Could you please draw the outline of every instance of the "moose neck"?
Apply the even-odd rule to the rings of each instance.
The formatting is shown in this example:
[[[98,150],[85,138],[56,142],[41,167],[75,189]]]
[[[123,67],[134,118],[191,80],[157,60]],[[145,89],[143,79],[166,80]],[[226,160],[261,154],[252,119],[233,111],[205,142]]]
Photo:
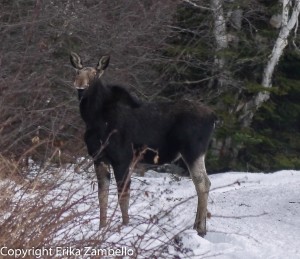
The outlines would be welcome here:
[[[85,91],[85,89],[77,89],[78,97],[79,102],[82,98]]]
[[[107,97],[107,95],[109,95],[107,87],[103,84],[101,80],[97,78],[91,81],[90,86],[84,89],[77,89],[78,97],[79,101],[82,101],[82,99],[89,100],[89,101],[98,99],[97,100],[97,106],[101,106]]]
[[[102,112],[105,105],[111,98],[111,95],[110,90],[108,87],[104,86],[100,80],[96,80],[91,83],[89,87],[81,92],[78,91],[78,96],[80,100],[80,109],[81,115],[87,126],[101,123],[104,119],[105,114]]]

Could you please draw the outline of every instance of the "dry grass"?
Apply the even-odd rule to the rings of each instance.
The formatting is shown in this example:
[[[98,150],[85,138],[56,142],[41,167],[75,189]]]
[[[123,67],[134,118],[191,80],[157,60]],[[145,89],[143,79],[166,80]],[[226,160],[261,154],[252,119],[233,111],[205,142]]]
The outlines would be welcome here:
[[[45,167],[30,167],[26,173],[21,174],[14,162],[1,157],[0,166],[6,170],[1,170],[0,193],[0,247],[31,249],[54,248],[60,247],[80,249],[81,257],[77,257],[73,254],[65,254],[69,258],[87,258],[83,256],[86,246],[95,249],[129,249],[134,254],[126,258],[174,258],[168,254],[168,245],[176,246],[175,237],[171,237],[168,242],[163,241],[158,244],[156,238],[150,234],[157,226],[157,222],[161,216],[157,215],[148,218],[138,215],[132,217],[133,222],[125,231],[120,222],[121,218],[117,204],[116,187],[113,183],[110,191],[115,197],[111,197],[108,226],[98,231],[99,217],[96,182],[89,166],[90,161],[81,162],[87,170],[81,174],[74,172],[74,166],[70,165],[66,168]],[[44,253],[41,258],[53,258],[53,254],[49,255]],[[142,233],[137,228],[141,225],[146,225]],[[102,258],[98,254],[89,258]],[[131,201],[136,202],[137,197],[133,196]],[[68,249],[64,253],[71,253]],[[104,258],[116,258],[113,256]],[[29,256],[24,258],[33,258]]]

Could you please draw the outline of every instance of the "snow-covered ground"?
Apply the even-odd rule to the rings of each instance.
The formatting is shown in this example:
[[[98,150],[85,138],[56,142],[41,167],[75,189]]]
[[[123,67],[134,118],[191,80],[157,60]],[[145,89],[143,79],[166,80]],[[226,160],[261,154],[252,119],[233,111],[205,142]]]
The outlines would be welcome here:
[[[256,173],[229,172],[210,176],[212,183],[208,208],[212,216],[207,222],[208,234],[202,239],[192,228],[195,216],[197,199],[192,181],[188,178],[179,178],[171,175],[148,171],[144,177],[133,176],[130,212],[131,220],[129,226],[120,226],[120,213],[116,206],[117,202],[116,189],[113,182],[110,192],[110,204],[109,215],[114,215],[112,221],[118,225],[118,231],[111,231],[103,228],[99,233],[106,232],[105,243],[135,248],[135,258],[150,258],[155,255],[159,258],[243,258],[247,259],[254,258],[300,258],[300,171],[286,170],[268,174]],[[90,180],[85,175],[74,173],[72,169],[62,173],[63,177],[63,184],[58,185],[57,190],[50,191],[49,196],[60,193],[61,201],[57,201],[58,205],[63,203],[64,196],[63,192],[72,193],[72,200],[76,202],[76,209],[87,212],[81,220],[85,220],[85,224],[73,228],[72,223],[66,223],[64,232],[76,233],[77,240],[91,236],[98,231],[98,205],[97,192]],[[54,238],[59,241],[60,233]],[[63,240],[65,245],[67,240]],[[105,246],[104,242],[100,246]],[[112,228],[116,225],[111,224]]]
[[[154,196],[154,200],[141,196],[138,203],[131,207],[130,214],[143,213],[155,213],[162,209],[170,209],[171,212],[165,222],[160,222],[161,227],[166,227],[173,234],[182,231],[179,235],[181,242],[181,251],[186,251],[186,257],[182,253],[179,257],[186,258],[192,257],[199,258],[203,257],[228,258],[300,258],[300,171],[281,171],[272,174],[252,173],[226,173],[210,176],[212,184],[209,200],[209,210],[212,216],[208,223],[208,234],[203,238],[199,237],[191,227],[194,220],[196,205],[196,198],[190,199],[195,193],[192,181],[188,179],[182,179],[178,182],[170,180],[169,176],[148,172],[145,179],[149,184],[146,189]],[[189,200],[179,206],[172,209],[178,203],[185,200]],[[153,175],[157,177],[151,179]]]

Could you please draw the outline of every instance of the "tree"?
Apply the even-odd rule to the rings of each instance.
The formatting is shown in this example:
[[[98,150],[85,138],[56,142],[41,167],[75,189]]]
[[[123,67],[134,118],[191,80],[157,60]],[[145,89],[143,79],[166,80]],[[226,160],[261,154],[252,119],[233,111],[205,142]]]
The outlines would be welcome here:
[[[176,22],[173,26],[174,32],[167,42],[169,44],[164,53],[164,69],[165,77],[162,94],[170,98],[181,98],[196,99],[214,106],[222,124],[217,129],[211,150],[212,155],[208,156],[208,167],[218,170],[239,169],[255,170],[260,169],[280,168],[282,159],[274,155],[272,148],[276,143],[286,147],[284,142],[287,138],[281,134],[271,133],[270,128],[273,122],[271,111],[276,112],[283,122],[284,120],[282,113],[277,113],[280,106],[280,100],[286,101],[285,95],[295,94],[293,89],[283,86],[281,91],[277,90],[283,81],[280,77],[285,73],[281,68],[275,79],[276,85],[269,94],[271,101],[266,104],[267,108],[248,110],[253,111],[253,124],[244,125],[245,104],[252,102],[255,98],[265,92],[266,88],[262,86],[268,59],[265,54],[270,52],[277,38],[277,32],[271,23],[273,16],[278,14],[279,5],[278,1],[241,1],[229,0],[223,1],[213,0],[209,2],[201,0],[183,0],[177,11]],[[268,152],[273,152],[273,157],[277,157],[277,163],[266,152],[262,153],[263,147],[267,147]],[[295,134],[295,124],[290,124],[291,132],[285,131],[286,135]],[[294,168],[298,162],[287,159],[285,163]],[[290,145],[287,152],[290,156],[294,156],[295,149]],[[285,65],[289,64],[289,60],[285,59]],[[295,42],[298,35],[295,31]],[[298,117],[293,113],[292,118]]]
[[[69,65],[69,51],[77,51],[82,54],[86,65],[93,65],[101,55],[109,53],[111,57],[111,66],[104,79],[130,86],[140,93],[146,90],[158,73],[152,67],[154,53],[164,44],[164,40],[169,33],[168,24],[176,4],[173,0],[155,1],[151,0],[117,1],[104,0],[98,1],[90,0],[86,1],[56,0],[50,1],[30,0],[26,1],[12,0],[5,0],[0,2],[0,36],[1,40],[0,53],[0,109],[1,155],[21,161],[27,154],[34,155],[38,161],[46,161],[56,149],[56,143],[64,143],[64,151],[69,153],[70,158],[86,154],[82,139],[83,125],[78,114],[77,96],[72,86],[73,70]]]
[[[265,102],[270,98],[270,92],[269,90],[272,86],[272,79],[274,72],[275,68],[283,54],[283,52],[286,47],[288,43],[288,39],[293,29],[297,32],[298,27],[298,23],[300,8],[300,0],[293,0],[295,1],[287,0],[283,0],[282,5],[281,26],[280,31],[266,65],[264,69],[261,83],[262,87],[266,89],[259,92],[249,101],[245,105],[243,109],[243,114],[241,118],[244,127],[249,127],[252,121],[253,117],[255,113],[261,106]]]

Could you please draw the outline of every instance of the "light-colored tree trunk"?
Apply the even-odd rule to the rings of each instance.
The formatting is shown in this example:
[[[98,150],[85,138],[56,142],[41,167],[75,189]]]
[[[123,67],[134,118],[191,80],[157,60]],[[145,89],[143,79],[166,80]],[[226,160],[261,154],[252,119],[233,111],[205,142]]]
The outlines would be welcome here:
[[[211,8],[213,12],[214,23],[214,27],[213,31],[216,44],[216,52],[226,49],[228,46],[228,40],[226,30],[226,23],[224,15],[223,6],[223,1],[221,0],[211,0]],[[215,62],[218,66],[218,68],[223,69],[225,64],[225,60],[221,56],[221,58],[216,56],[215,58]]]
[[[234,23],[236,30],[240,30],[242,21],[242,9],[228,10],[225,16],[224,12],[224,0],[211,0],[210,4],[213,14],[214,21],[214,25],[213,32],[216,46],[215,51],[216,54],[214,60],[213,74],[217,75],[217,83],[218,91],[225,92],[227,91],[227,88],[235,84],[234,80],[231,75],[229,68],[227,67],[228,63],[225,56],[222,55],[222,51],[226,50],[229,46],[230,37],[233,40],[234,34],[229,34],[226,28],[226,17],[231,19],[232,23]],[[212,147],[214,151],[214,155],[221,157],[231,156],[236,157],[238,153],[238,146],[232,146],[232,136],[228,136],[225,138],[214,138],[212,142]],[[228,113],[230,114],[234,112],[233,108],[219,101],[219,105],[218,110],[227,109]],[[231,0],[231,2],[235,2],[235,0]],[[209,87],[213,84],[213,79],[210,86]]]
[[[280,58],[282,55],[285,48],[288,43],[288,38],[290,34],[293,29],[297,25],[300,9],[300,0],[293,0],[295,1],[287,0],[282,0],[282,19],[281,28],[277,39],[275,43],[271,54],[265,67],[261,84],[264,88],[268,89],[272,87],[272,79],[275,67],[278,63]],[[241,117],[242,125],[245,127],[249,127],[251,123],[256,110],[260,108],[263,103],[269,99],[270,95],[270,91],[266,90],[260,92],[251,100],[244,105],[243,112],[243,116]]]
[[[210,6],[212,11],[214,23],[213,32],[214,37],[216,46],[215,51],[213,74],[218,74],[218,78],[217,82],[219,87],[223,88],[222,87],[226,85],[227,81],[227,70],[225,69],[226,65],[226,61],[224,56],[222,56],[222,51],[228,48],[228,37],[226,27],[226,22],[224,14],[223,5],[223,0],[210,0]],[[212,86],[215,79],[212,79],[209,85]]]

